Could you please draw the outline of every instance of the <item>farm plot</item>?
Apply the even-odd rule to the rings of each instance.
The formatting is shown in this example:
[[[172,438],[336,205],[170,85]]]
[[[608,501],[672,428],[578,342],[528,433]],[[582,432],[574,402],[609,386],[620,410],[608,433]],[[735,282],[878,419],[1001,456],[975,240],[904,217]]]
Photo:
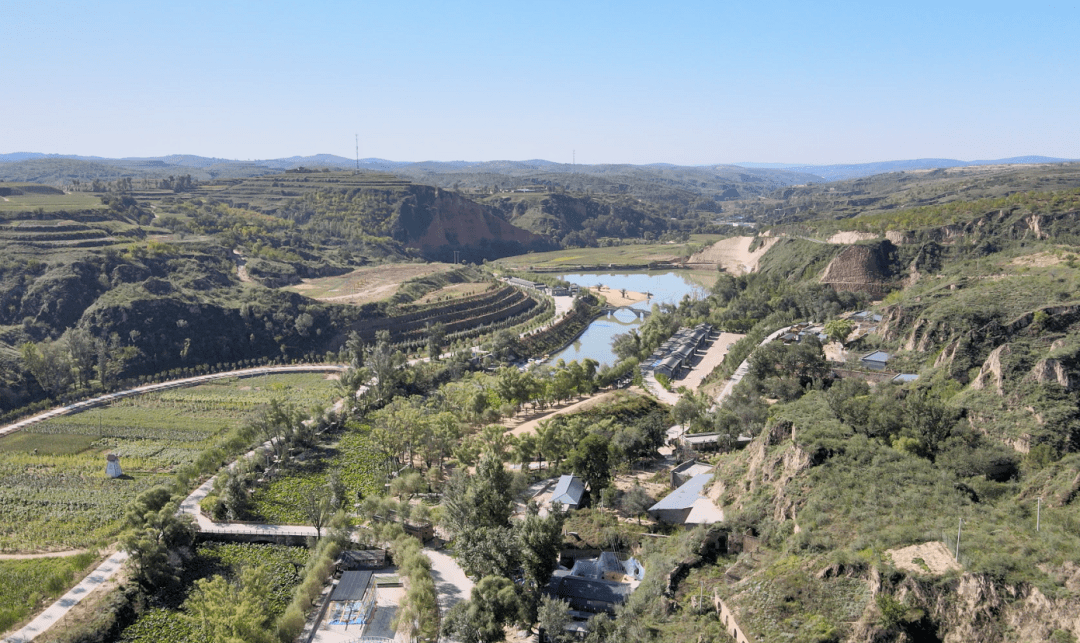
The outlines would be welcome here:
[[[253,517],[274,524],[306,524],[307,520],[302,511],[303,499],[311,496],[313,491],[326,485],[330,471],[338,471],[347,491],[346,497],[353,501],[382,491],[382,484],[386,472],[381,459],[372,445],[366,427],[352,427],[333,445],[324,447],[302,462],[295,463],[272,479],[260,485],[253,495]]]
[[[0,439],[0,551],[47,550],[91,546],[114,535],[128,503],[142,491],[167,482],[178,467],[192,462],[225,432],[244,423],[274,397],[303,408],[330,403],[334,383],[321,374],[290,374],[244,379],[220,380],[191,388],[163,391],[117,401],[112,405],[50,420]],[[119,454],[124,475],[114,480],[105,475],[105,456],[109,453]]]
[[[245,569],[263,567],[268,573],[268,583],[262,590],[266,598],[265,611],[271,622],[284,612],[295,588],[302,580],[299,572],[308,560],[309,552],[306,548],[279,545],[205,542],[197,547],[194,559],[186,566],[180,587],[153,597],[154,607],[143,614],[120,634],[116,640],[121,643],[158,643],[164,641],[175,643],[193,642],[204,640],[185,617],[183,604],[196,580],[218,575],[236,581]]]
[[[57,598],[69,588],[73,581],[82,576],[97,559],[96,553],[89,552],[65,557],[22,560],[0,560],[0,632],[6,631],[53,599]]]

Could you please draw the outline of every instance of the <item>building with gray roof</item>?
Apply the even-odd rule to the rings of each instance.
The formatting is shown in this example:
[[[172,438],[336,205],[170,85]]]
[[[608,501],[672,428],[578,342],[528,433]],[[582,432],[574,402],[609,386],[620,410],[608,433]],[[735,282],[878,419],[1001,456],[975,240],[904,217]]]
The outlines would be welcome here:
[[[559,479],[557,484],[551,495],[550,503],[553,505],[557,502],[561,504],[564,510],[577,509],[583,505],[586,492],[585,484],[581,479],[574,475],[563,475]]]
[[[688,525],[709,524],[724,521],[723,511],[715,505],[712,500],[705,495],[705,487],[712,478],[713,473],[701,473],[693,477],[677,489],[648,509],[648,514],[656,520],[669,524]]]

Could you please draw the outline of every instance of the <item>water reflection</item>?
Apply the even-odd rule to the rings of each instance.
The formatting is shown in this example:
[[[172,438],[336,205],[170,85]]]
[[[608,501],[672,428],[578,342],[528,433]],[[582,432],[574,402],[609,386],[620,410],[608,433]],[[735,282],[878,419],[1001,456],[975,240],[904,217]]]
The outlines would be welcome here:
[[[702,287],[675,271],[659,272],[642,271],[615,273],[575,273],[559,275],[562,279],[581,286],[592,286],[603,285],[605,289],[617,292],[621,289],[650,294],[649,300],[634,304],[632,308],[649,311],[654,304],[663,303],[677,304],[685,295],[704,297],[705,291]],[[641,325],[645,320],[629,310],[620,308],[595,320],[577,340],[552,357],[550,364],[563,358],[566,362],[591,358],[602,364],[614,364],[617,359],[611,350],[611,341],[615,335],[625,333]]]

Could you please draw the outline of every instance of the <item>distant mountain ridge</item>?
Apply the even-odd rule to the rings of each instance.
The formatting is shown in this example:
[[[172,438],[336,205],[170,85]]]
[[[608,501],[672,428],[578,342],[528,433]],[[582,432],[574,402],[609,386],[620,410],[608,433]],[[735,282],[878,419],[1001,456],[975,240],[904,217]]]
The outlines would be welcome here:
[[[1059,163],[1069,160],[1042,156],[1024,156],[993,160],[966,161],[934,158],[831,165],[753,163],[682,166],[665,163],[577,165],[542,160],[442,161],[405,162],[376,158],[351,159],[331,154],[252,160],[225,159],[187,154],[114,159],[92,156],[15,152],[0,155],[0,181],[26,181],[62,185],[74,180],[114,180],[124,176],[136,179],[159,179],[174,175],[190,175],[197,181],[250,178],[300,168],[342,170],[356,169],[391,173],[415,182],[445,188],[489,193],[541,186],[588,193],[622,194],[682,208],[716,210],[708,204],[765,195],[779,188],[847,180],[896,172],[992,165]]]
[[[964,160],[930,158],[876,162],[857,164],[817,165],[801,164],[757,163],[746,162],[733,164],[750,169],[771,169],[797,171],[816,175],[827,181],[835,181],[893,172],[987,165],[1037,164],[1070,162],[1077,160],[1033,155],[993,160],[962,161]]]

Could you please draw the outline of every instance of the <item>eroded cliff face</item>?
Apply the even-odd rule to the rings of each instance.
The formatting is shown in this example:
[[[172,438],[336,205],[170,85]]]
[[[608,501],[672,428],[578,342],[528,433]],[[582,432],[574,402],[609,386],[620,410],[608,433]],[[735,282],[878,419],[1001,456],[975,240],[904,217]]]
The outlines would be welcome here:
[[[894,276],[895,247],[890,241],[882,241],[874,244],[856,245],[847,247],[828,264],[821,278],[821,282],[831,286],[838,291],[863,292],[878,296],[885,292],[886,282]]]
[[[427,258],[452,259],[454,250],[463,253],[462,258],[493,258],[531,249],[547,249],[553,245],[545,238],[513,225],[495,215],[493,209],[467,199],[456,193],[426,186],[412,186],[413,194],[402,203],[394,233],[395,237],[409,247],[418,249]]]

